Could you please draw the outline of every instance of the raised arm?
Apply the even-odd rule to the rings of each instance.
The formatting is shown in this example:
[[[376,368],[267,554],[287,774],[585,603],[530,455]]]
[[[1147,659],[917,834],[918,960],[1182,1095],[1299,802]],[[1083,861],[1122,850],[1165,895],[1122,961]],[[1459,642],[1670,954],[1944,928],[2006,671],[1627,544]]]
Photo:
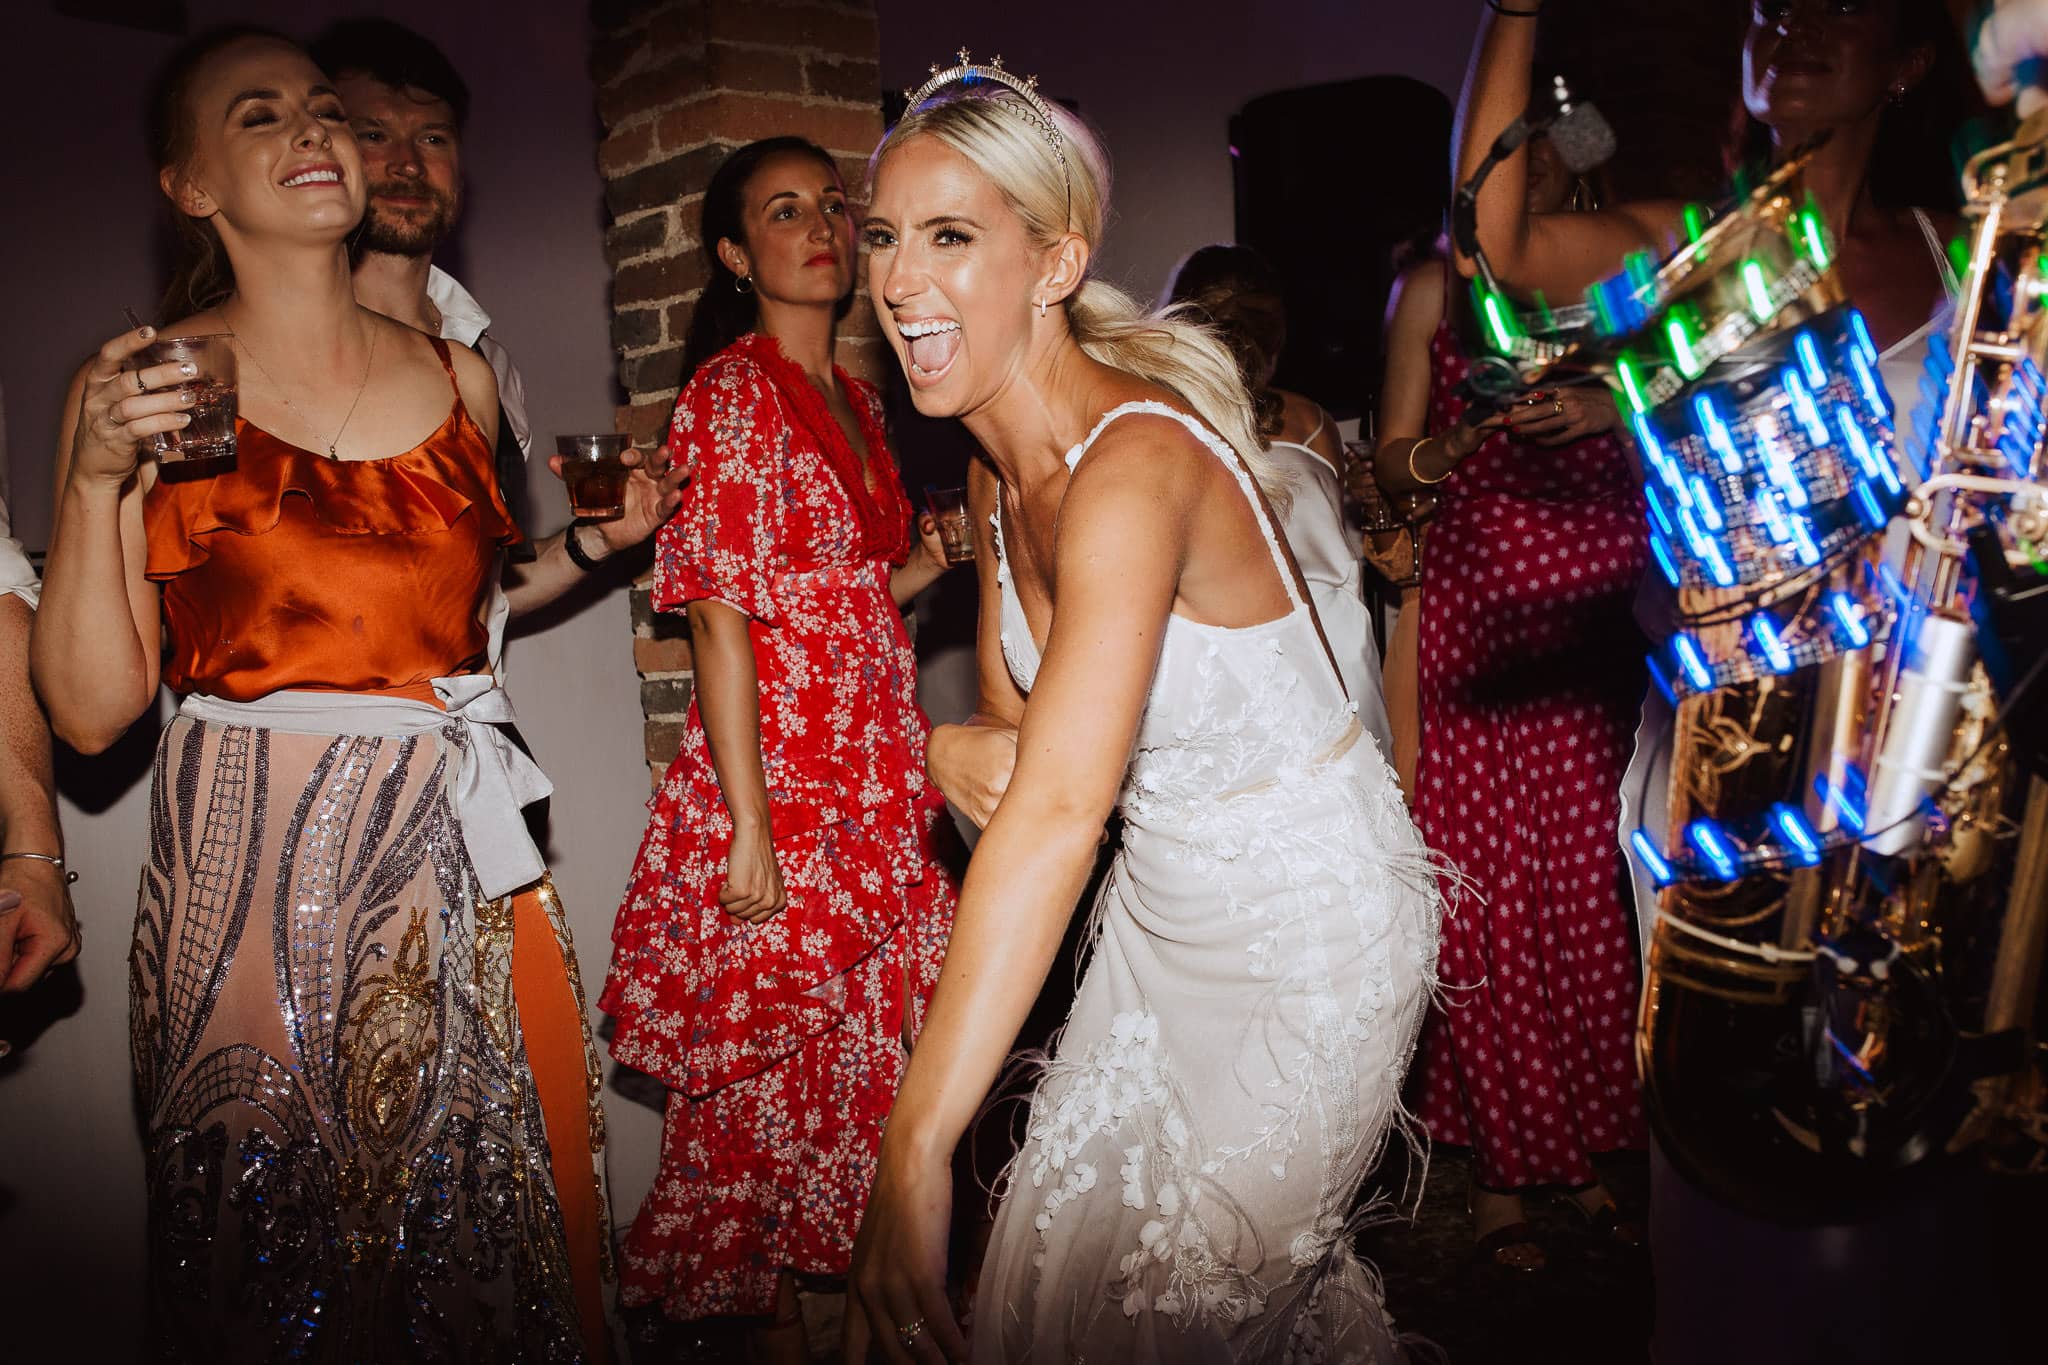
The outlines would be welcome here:
[[[1676,232],[1684,206],[1670,201],[1653,201],[1588,212],[1531,214],[1527,208],[1527,150],[1525,145],[1494,169],[1477,199],[1477,236],[1492,269],[1504,287],[1526,300],[1540,291],[1555,304],[1576,300],[1588,286],[1616,270],[1629,251],[1659,248]],[[1455,184],[1462,185],[1477,169],[1498,136],[1529,109],[1537,19],[1494,10],[1483,17],[1461,104]],[[1476,262],[1459,250],[1455,262],[1466,278],[1477,273]]]
[[[945,1211],[951,1198],[948,1165],[954,1146],[989,1089],[1047,973],[1094,862],[1102,824],[1112,809],[1139,725],[1183,565],[1191,498],[1187,484],[1162,475],[1156,439],[1111,430],[1098,443],[1066,492],[1053,556],[1057,607],[1041,668],[1022,719],[1015,776],[977,847],[961,897],[946,961],[884,1138],[875,1188],[856,1244],[854,1278],[863,1320],[848,1336],[848,1357],[861,1347],[863,1328],[888,1347],[897,1328],[922,1316],[951,1358],[960,1358],[958,1335],[944,1302]]]
[[[140,466],[138,443],[146,436],[186,425],[189,402],[173,387],[184,377],[176,364],[158,365],[141,376],[152,392],[138,393],[121,366],[155,336],[147,327],[113,339],[75,375],[66,397],[55,464],[56,511],[42,593],[30,650],[32,676],[55,733],[81,752],[98,753],[109,746],[149,707],[159,684],[161,642],[158,589],[145,578],[146,548],[141,505],[153,471]]]

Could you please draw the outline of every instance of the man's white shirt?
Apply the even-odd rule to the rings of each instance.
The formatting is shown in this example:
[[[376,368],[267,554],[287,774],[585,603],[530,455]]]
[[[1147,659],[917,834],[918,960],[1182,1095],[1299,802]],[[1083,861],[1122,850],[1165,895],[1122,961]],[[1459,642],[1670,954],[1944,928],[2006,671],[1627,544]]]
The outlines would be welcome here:
[[[472,347],[488,362],[496,377],[501,408],[523,455],[530,457],[531,433],[526,410],[526,396],[522,377],[506,349],[487,332],[492,320],[470,293],[448,273],[435,266],[430,268],[426,292],[441,317],[441,337]]]

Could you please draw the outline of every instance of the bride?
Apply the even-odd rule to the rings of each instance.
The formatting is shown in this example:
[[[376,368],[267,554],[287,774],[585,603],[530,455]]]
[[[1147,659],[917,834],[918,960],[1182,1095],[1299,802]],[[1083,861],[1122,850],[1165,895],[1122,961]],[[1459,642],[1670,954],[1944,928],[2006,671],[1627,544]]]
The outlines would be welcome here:
[[[1085,128],[997,67],[971,67],[935,75],[875,155],[868,288],[921,413],[961,418],[988,454],[972,483],[981,589],[978,714],[933,733],[928,763],[940,787],[985,829],[969,871],[945,967],[886,1132],[855,1256],[845,1355],[863,1360],[871,1339],[894,1361],[969,1357],[944,1295],[953,1149],[994,1079],[1053,958],[1113,807],[1125,817],[1124,839],[1097,905],[1093,953],[1057,1050],[1044,1069],[979,1280],[971,1356],[977,1361],[1391,1360],[1401,1358],[1376,1282],[1351,1249],[1357,1192],[1401,1113],[1397,1094],[1433,978],[1439,906],[1435,866],[1409,823],[1391,770],[1356,721],[1266,497],[1267,465],[1230,355],[1186,322],[1142,316],[1126,296],[1087,275],[1109,211],[1103,154]]]

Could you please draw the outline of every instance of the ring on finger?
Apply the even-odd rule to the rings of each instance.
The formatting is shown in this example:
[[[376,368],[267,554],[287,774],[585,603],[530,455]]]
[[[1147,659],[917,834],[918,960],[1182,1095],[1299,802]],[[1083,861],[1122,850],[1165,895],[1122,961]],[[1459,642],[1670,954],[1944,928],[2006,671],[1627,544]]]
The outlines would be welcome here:
[[[920,1318],[915,1321],[897,1329],[897,1334],[902,1345],[907,1348],[924,1332],[926,1325],[926,1319]]]
[[[138,394],[146,394],[148,391],[147,387],[142,378],[140,370],[136,370],[131,372],[136,384]]]
[[[1553,402],[1556,414],[1562,416],[1565,412],[1565,406],[1560,397],[1554,397]]]

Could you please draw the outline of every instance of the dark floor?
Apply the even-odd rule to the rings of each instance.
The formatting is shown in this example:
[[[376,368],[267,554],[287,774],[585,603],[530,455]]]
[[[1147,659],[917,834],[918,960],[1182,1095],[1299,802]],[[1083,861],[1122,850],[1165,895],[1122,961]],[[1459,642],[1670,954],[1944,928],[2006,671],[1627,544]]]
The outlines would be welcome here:
[[[1955,1361],[1978,1365],[2033,1365],[2042,1359],[2039,1306],[2048,1272],[2041,1229],[2048,1226],[2048,1178],[2006,1179],[1955,1162],[1881,1215],[1854,1226],[1803,1230],[1756,1223],[1710,1202],[1663,1169],[1655,1211],[1670,1304],[1662,1351],[1677,1365],[1896,1365]],[[1464,1203],[1470,1158],[1458,1149],[1435,1149],[1417,1218],[1371,1229],[1359,1246],[1383,1276],[1390,1311],[1400,1332],[1429,1340],[1452,1365],[1647,1365],[1654,1302],[1647,1258],[1586,1239],[1562,1202],[1530,1200],[1527,1209],[1551,1261],[1542,1273],[1521,1274],[1474,1264]],[[741,1324],[726,1321],[667,1330],[634,1350],[635,1365],[751,1364]],[[801,1296],[813,1361],[835,1360],[843,1297],[823,1291]],[[1646,1208],[1649,1169],[1635,1164],[1602,1172],[1628,1209]],[[1398,1190],[1408,1163],[1397,1151],[1373,1184]]]
[[[1400,1222],[1369,1230],[1359,1248],[1382,1273],[1388,1307],[1400,1332],[1427,1338],[1455,1365],[1540,1365],[1545,1362],[1570,1362],[1574,1365],[1644,1365],[1653,1314],[1647,1254],[1597,1242],[1582,1233],[1574,1211],[1560,1199],[1527,1199],[1524,1206],[1548,1257],[1545,1269],[1531,1274],[1476,1263],[1471,1254],[1471,1230],[1464,1203],[1470,1170],[1469,1152],[1440,1146],[1432,1150],[1419,1213],[1414,1223]],[[1647,1199],[1647,1168],[1635,1163],[1602,1173],[1626,1209],[1641,1211]],[[1404,1155],[1394,1153],[1375,1183],[1396,1188],[1407,1170]]]
[[[1428,1339],[1455,1365],[1546,1365],[1550,1361],[1576,1365],[1646,1365],[1652,1306],[1646,1255],[1595,1243],[1577,1230],[1575,1216],[1560,1201],[1530,1200],[1527,1210],[1550,1260],[1542,1273],[1518,1273],[1475,1265],[1464,1201],[1470,1158],[1463,1150],[1438,1147],[1432,1152],[1417,1220],[1393,1222],[1366,1232],[1359,1249],[1383,1275],[1388,1305],[1400,1332]],[[634,1352],[641,1365],[748,1361],[743,1335],[732,1325],[695,1324],[689,1332],[664,1331]],[[804,1294],[803,1307],[814,1361],[834,1360],[843,1299],[835,1293]],[[1628,1208],[1641,1210],[1646,1200],[1646,1170],[1638,1164],[1609,1170],[1607,1181]],[[1373,1184],[1397,1190],[1410,1171],[1407,1156],[1392,1153]]]

